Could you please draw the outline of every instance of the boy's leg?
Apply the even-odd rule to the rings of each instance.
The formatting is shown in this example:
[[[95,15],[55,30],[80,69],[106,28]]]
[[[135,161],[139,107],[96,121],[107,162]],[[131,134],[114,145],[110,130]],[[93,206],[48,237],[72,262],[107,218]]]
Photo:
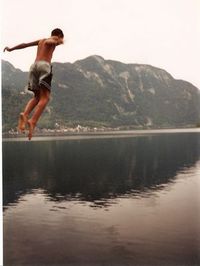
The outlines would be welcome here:
[[[36,125],[36,124],[40,117],[46,106],[49,101],[50,96],[50,92],[46,87],[42,86],[40,90],[40,94],[38,103],[32,116],[27,122],[29,127],[29,135],[28,133],[29,141],[32,137],[33,131]]]
[[[26,124],[28,119],[28,116],[38,103],[39,101],[39,91],[37,91],[36,90],[35,95],[31,100],[30,99],[26,106],[24,110],[24,112],[20,113],[19,121],[18,124],[18,128],[20,131],[24,131],[25,129]]]
[[[29,101],[24,110],[24,115],[28,117],[28,116],[38,103],[40,98],[40,91],[38,90],[39,91],[35,91],[34,94],[35,94],[33,98]]]

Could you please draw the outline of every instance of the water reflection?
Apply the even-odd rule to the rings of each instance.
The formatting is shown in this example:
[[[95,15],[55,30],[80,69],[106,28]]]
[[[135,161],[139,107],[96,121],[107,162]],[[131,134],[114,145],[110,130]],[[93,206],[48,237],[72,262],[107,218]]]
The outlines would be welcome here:
[[[3,142],[3,186],[4,206],[17,202],[20,196],[30,192],[34,189],[40,188],[44,190],[50,200],[58,201],[76,199],[83,201],[88,201],[95,202],[96,206],[101,206],[105,204],[107,199],[111,199],[120,196],[130,196],[137,195],[142,196],[145,191],[159,188],[173,181],[176,177],[177,173],[193,165],[200,158],[199,149],[200,147],[199,136],[195,134],[168,135],[130,138],[70,141],[62,140],[43,142]]]

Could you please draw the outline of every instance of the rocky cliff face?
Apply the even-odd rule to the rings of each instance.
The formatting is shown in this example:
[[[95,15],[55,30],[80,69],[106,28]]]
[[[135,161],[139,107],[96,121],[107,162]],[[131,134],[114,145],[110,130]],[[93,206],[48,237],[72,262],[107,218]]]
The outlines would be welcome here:
[[[64,126],[78,123],[84,125],[126,126],[139,127],[174,127],[196,125],[200,120],[200,91],[190,83],[182,80],[176,80],[168,73],[164,70],[149,65],[131,64],[124,64],[120,62],[109,60],[105,60],[99,56],[91,56],[85,59],[77,61],[73,64],[67,63],[53,63],[53,70],[54,74],[52,86],[52,99],[41,121],[39,126],[43,127],[54,127],[55,123],[61,126]],[[2,95],[3,105],[3,122],[6,128],[10,126],[14,122],[12,113],[7,116],[6,111],[10,109],[14,103],[16,114],[21,111],[22,106],[28,97],[27,93],[23,93],[24,87],[26,83],[27,73],[17,70],[7,62],[2,62],[2,81],[3,91]],[[21,104],[17,104],[18,100]]]

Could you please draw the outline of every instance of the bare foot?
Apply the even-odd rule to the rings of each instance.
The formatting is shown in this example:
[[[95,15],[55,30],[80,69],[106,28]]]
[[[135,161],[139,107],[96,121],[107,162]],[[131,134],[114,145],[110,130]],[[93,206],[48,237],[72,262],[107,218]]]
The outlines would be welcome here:
[[[29,119],[27,122],[29,128],[28,139],[31,140],[35,126]]]
[[[24,132],[27,122],[27,118],[28,119],[26,115],[24,113],[20,113],[18,124],[18,130],[22,132]]]

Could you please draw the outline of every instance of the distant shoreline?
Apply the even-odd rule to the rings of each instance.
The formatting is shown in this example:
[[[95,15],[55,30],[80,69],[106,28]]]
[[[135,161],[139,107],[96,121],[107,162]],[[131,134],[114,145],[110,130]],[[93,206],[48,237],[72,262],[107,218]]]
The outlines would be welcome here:
[[[46,133],[39,133],[34,135],[32,140],[31,141],[47,140],[56,139],[56,140],[63,139],[75,140],[76,139],[85,139],[106,138],[113,138],[141,136],[151,135],[166,134],[188,133],[200,133],[200,128],[178,128],[176,129],[158,129],[129,130],[107,131],[87,132],[71,132],[63,134],[63,133],[50,134]],[[2,136],[2,141],[25,141],[28,139],[27,138],[26,134],[13,135],[7,134]]]

